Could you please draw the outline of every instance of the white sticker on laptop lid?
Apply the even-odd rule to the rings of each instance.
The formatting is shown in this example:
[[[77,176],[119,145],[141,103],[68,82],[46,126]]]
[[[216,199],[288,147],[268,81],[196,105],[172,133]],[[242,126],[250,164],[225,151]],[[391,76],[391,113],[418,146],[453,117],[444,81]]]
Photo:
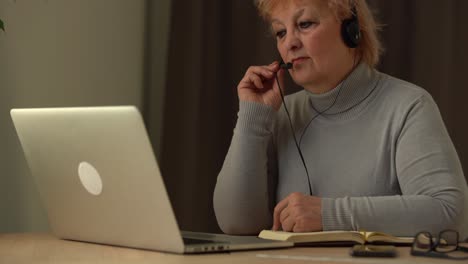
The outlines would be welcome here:
[[[97,196],[101,194],[103,185],[102,180],[98,172],[90,163],[84,161],[79,164],[78,169],[78,174],[81,182],[85,189],[90,193]]]

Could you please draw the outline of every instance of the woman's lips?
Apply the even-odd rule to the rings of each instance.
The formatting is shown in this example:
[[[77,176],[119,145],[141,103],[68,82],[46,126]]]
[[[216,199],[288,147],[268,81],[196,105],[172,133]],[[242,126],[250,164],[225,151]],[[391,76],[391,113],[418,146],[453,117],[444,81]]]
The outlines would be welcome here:
[[[299,64],[303,62],[309,58],[306,57],[298,57],[300,58],[293,59],[292,62],[294,64]]]

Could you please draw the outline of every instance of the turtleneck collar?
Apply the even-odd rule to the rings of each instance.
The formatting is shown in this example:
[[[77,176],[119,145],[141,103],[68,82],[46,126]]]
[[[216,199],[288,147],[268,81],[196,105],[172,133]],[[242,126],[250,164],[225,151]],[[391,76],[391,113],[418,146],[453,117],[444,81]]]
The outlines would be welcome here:
[[[360,63],[343,81],[330,91],[320,94],[316,94],[306,90],[309,105],[314,112],[322,112],[321,116],[332,116],[336,117],[349,114],[354,113],[363,107],[363,103],[372,93],[377,85],[380,78],[378,72],[364,63]]]

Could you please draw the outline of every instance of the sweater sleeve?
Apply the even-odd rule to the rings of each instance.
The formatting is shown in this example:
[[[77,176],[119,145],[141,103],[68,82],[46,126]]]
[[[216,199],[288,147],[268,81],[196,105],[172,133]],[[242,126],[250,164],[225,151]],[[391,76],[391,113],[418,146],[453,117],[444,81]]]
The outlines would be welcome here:
[[[324,230],[365,230],[386,232],[400,236],[413,236],[416,232],[424,230],[435,233],[448,228],[466,232],[466,226],[467,186],[456,151],[445,127],[436,104],[428,94],[424,94],[409,107],[403,119],[403,124],[399,132],[396,147],[395,161],[397,175],[402,195],[391,196],[367,197],[323,198],[322,203],[322,218]]]
[[[277,172],[276,163],[272,140],[276,113],[273,108],[256,103],[241,101],[236,125],[230,147],[221,170],[218,176],[213,199],[215,214],[219,225],[223,232],[230,234],[257,234],[263,229],[271,228],[272,222],[272,209],[274,205],[275,181]]]

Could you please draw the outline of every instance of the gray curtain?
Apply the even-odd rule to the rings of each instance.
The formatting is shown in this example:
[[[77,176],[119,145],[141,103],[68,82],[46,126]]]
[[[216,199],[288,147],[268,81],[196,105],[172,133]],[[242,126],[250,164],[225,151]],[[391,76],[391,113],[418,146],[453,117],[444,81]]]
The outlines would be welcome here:
[[[269,63],[278,57],[273,39],[268,32],[266,25],[259,18],[251,1],[225,0],[205,0],[191,1],[173,0],[171,10],[167,71],[162,93],[151,82],[147,82],[145,101],[145,118],[149,127],[154,127],[152,117],[161,114],[154,105],[161,102],[161,98],[155,98],[155,94],[164,94],[164,103],[161,135],[155,135],[156,131],[150,129],[150,137],[160,139],[159,160],[164,178],[180,227],[186,230],[219,232],[212,206],[212,196],[215,183],[229,145],[235,123],[238,106],[236,86],[249,65]],[[468,9],[468,0],[376,0],[367,2],[377,11],[378,20],[385,25],[381,35],[386,51],[378,68],[382,71],[397,77],[417,84],[428,90],[437,102],[464,167],[468,167],[468,128],[463,117],[468,108],[465,102],[468,94],[463,78],[468,64],[466,20],[462,19]],[[287,91],[292,92],[298,89],[289,80]],[[150,28],[148,38],[155,38]],[[148,74],[161,74],[150,70]],[[152,53],[151,45],[146,52]]]

